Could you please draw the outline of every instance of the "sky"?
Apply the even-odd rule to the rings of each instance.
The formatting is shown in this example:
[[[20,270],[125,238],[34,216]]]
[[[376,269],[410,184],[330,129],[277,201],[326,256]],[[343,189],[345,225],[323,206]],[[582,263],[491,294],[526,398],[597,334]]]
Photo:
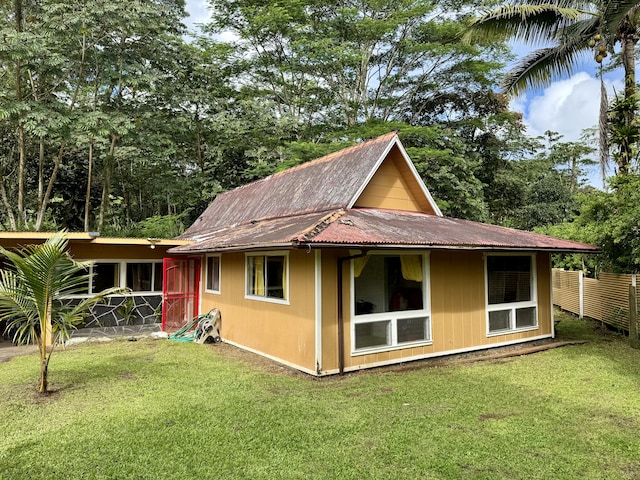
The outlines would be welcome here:
[[[600,106],[600,81],[596,74],[597,65],[594,60],[585,57],[585,60],[570,77],[559,79],[543,89],[512,99],[511,110],[522,113],[527,134],[534,137],[541,135],[548,130],[558,132],[566,142],[579,141],[583,129],[597,126]],[[190,17],[185,21],[191,30],[196,23],[204,23],[209,17],[206,0],[186,0],[186,7]],[[610,100],[616,92],[622,92],[623,88],[622,71],[605,74],[605,82]],[[589,173],[588,181],[592,185],[602,189],[602,183],[599,172],[599,167],[594,167]],[[520,57],[531,50],[523,46],[515,46],[514,53]],[[597,153],[593,160],[597,160]]]

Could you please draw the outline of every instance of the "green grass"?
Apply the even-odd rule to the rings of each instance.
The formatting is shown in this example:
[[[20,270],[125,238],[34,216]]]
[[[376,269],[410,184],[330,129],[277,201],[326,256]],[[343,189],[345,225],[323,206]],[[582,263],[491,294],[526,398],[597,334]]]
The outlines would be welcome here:
[[[429,368],[429,362],[411,364],[412,369],[384,369],[322,379],[259,366],[222,353],[233,348],[158,341],[121,342],[85,345],[54,354],[49,373],[53,394],[45,398],[35,394],[38,368],[36,356],[20,357],[0,365],[0,479],[235,479],[549,479],[619,479],[640,477],[640,351],[631,349],[620,336],[595,330],[592,323],[560,315],[559,338],[588,338],[588,343],[505,360]]]

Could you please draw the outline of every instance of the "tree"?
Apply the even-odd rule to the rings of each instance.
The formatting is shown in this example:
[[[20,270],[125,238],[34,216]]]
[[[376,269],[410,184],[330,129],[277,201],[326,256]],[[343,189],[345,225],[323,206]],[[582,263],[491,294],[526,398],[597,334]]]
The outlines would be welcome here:
[[[123,143],[124,137],[140,124],[139,110],[158,78],[157,64],[159,58],[168,53],[165,47],[169,38],[178,37],[184,30],[179,20],[185,15],[182,0],[122,0],[85,2],[76,0],[39,2],[16,0],[0,3],[0,33],[4,40],[0,45],[0,130],[11,132],[0,147],[0,189],[10,229],[25,228],[41,229],[45,224],[52,203],[56,203],[67,192],[57,183],[62,170],[79,159],[86,165],[84,185],[90,197],[93,177],[102,181],[102,199],[98,222],[104,223],[117,169],[126,170],[125,165],[137,159],[137,151]],[[83,211],[92,205],[91,198],[85,198]],[[85,215],[84,229],[89,229],[90,217]],[[16,197],[16,203],[5,202],[4,190],[7,198]]]
[[[624,69],[625,88],[624,99],[630,101],[635,98],[635,46],[638,40],[639,19],[637,2],[610,0],[595,3],[578,0],[557,0],[550,2],[539,0],[516,0],[512,3],[485,14],[475,20],[466,35],[466,40],[510,39],[535,45],[546,43],[552,45],[538,49],[522,59],[505,77],[503,84],[505,90],[517,94],[528,88],[538,88],[547,84],[550,80],[563,74],[570,74],[575,68],[581,55],[592,52],[596,61],[601,63],[608,53],[614,54],[614,47],[619,43],[621,50],[619,56]],[[620,152],[615,158],[620,175],[629,172],[633,159],[633,145],[623,138],[618,144]],[[637,108],[627,108],[618,120],[625,129],[637,129],[633,122]]]
[[[40,364],[39,392],[45,395],[48,391],[48,368],[51,356],[57,344],[68,339],[70,330],[83,320],[90,308],[109,294],[117,293],[120,289],[108,289],[74,304],[61,301],[66,296],[86,292],[90,276],[85,272],[88,262],[76,262],[66,250],[67,242],[64,232],[59,232],[42,244],[26,246],[15,253],[0,247],[0,253],[8,259],[10,265],[0,271],[0,319],[7,321],[7,331],[13,331],[14,341],[23,344],[34,343],[38,345]]]

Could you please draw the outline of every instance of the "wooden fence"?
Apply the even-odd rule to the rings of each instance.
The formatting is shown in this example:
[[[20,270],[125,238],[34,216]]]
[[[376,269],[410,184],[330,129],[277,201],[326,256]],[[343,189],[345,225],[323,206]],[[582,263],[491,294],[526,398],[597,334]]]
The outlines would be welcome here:
[[[630,314],[637,309],[634,305],[630,310],[630,297],[637,298],[636,275],[626,274],[619,275],[608,273],[601,273],[598,279],[585,277],[582,272],[553,269],[553,295],[554,305],[582,317],[588,317],[601,321],[614,327],[628,332],[630,327]]]

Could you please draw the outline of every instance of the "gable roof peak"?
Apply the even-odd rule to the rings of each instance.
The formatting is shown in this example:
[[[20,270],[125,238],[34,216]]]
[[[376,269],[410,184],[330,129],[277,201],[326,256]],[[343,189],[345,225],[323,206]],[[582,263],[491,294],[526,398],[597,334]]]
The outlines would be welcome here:
[[[368,140],[299,165],[218,195],[205,211],[182,236],[188,238],[217,229],[246,223],[255,220],[284,217],[309,213],[351,208],[370,180],[395,146],[398,147],[411,172],[436,212],[440,213],[401,144],[396,130],[376,138]]]

